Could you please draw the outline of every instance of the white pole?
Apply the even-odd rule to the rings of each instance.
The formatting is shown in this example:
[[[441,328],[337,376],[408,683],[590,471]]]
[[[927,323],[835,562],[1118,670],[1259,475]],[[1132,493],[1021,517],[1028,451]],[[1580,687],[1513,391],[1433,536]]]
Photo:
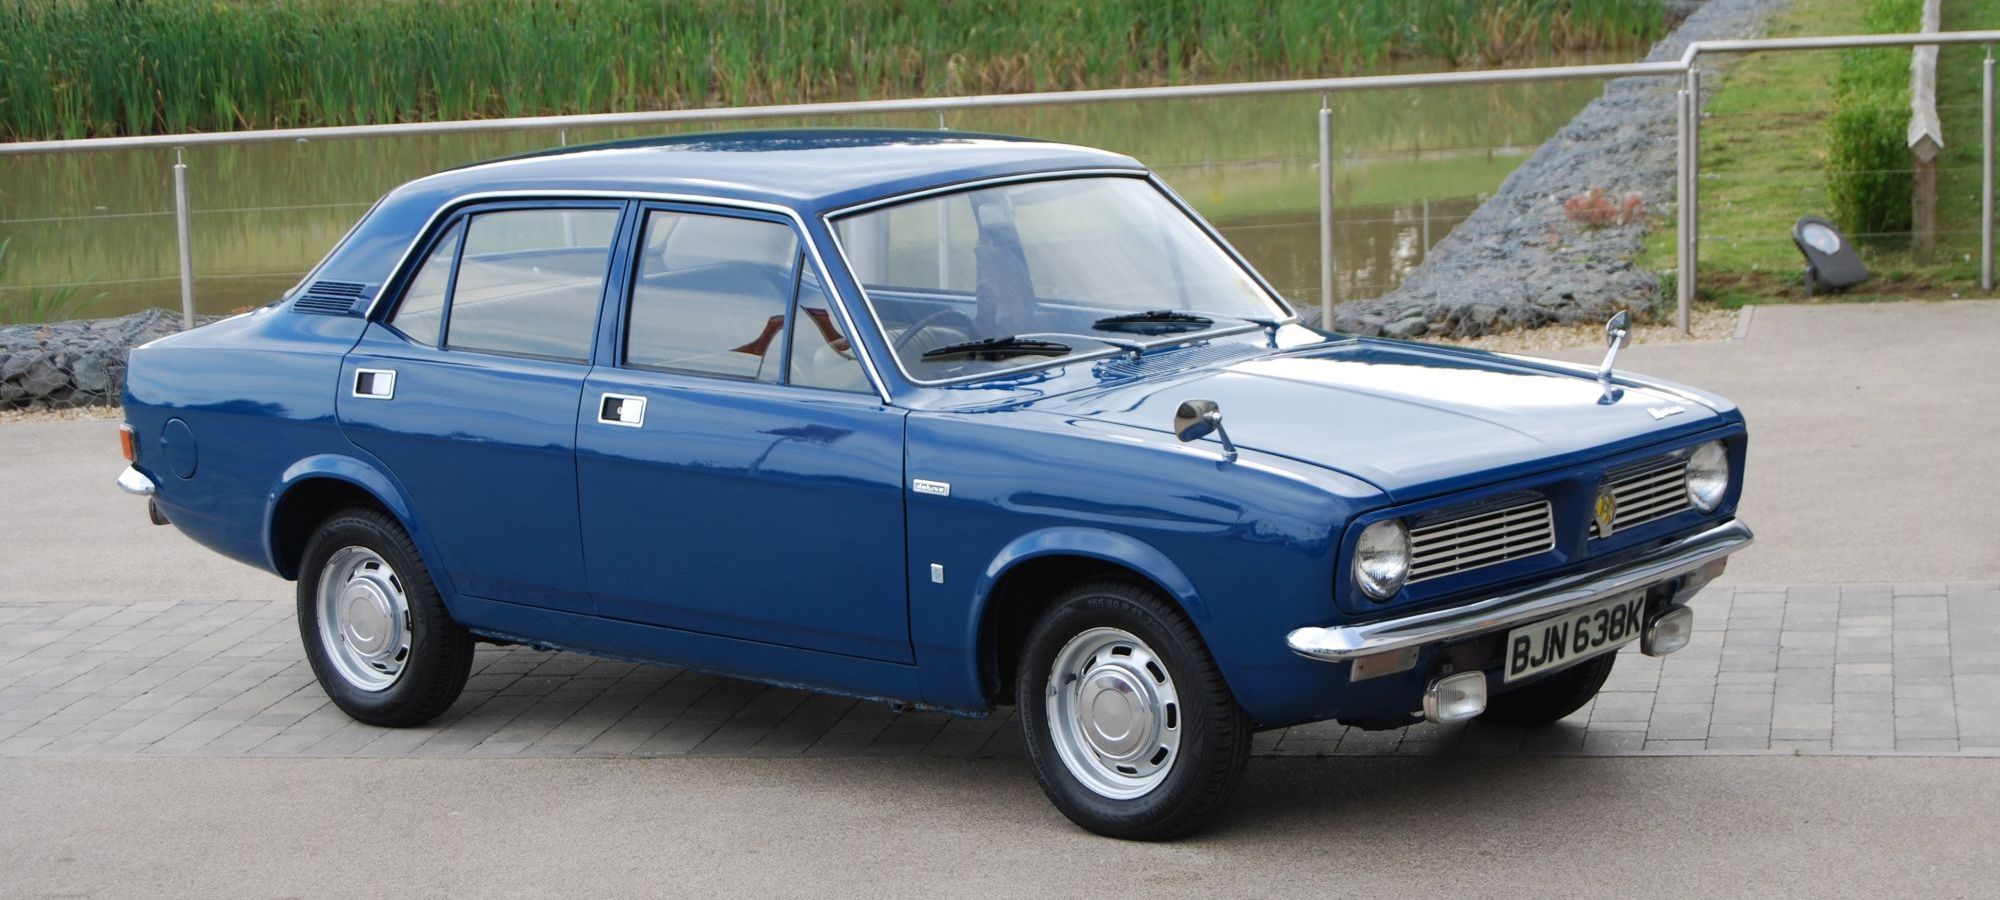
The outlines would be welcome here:
[[[1991,45],[1987,45],[1983,68],[1982,91],[1982,110],[1981,271],[1981,290],[1991,293],[1994,283],[1993,237],[1994,215],[1994,169],[1995,61]]]
[[[1320,242],[1321,268],[1320,277],[1321,313],[1320,328],[1328,330],[1333,329],[1335,296],[1335,266],[1333,194],[1332,114],[1325,97],[1318,115]]]
[[[187,168],[182,160],[181,153],[177,148],[173,173],[180,284],[184,329],[192,329],[195,323],[195,302],[194,297],[190,215],[186,175]]]

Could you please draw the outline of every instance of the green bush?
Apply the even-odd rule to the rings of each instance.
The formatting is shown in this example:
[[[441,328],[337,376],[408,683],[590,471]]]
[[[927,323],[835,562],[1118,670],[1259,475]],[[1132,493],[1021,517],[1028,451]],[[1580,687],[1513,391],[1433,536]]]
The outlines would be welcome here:
[[[1907,48],[1873,48],[1844,52],[1834,79],[1834,101],[1827,128],[1828,197],[1831,217],[1857,240],[1877,244],[1905,243],[1911,226],[1912,162],[1906,139],[1910,116],[1909,70],[1910,52]],[[1869,33],[1913,32],[1920,26],[1921,0],[1873,0],[1864,20]]]

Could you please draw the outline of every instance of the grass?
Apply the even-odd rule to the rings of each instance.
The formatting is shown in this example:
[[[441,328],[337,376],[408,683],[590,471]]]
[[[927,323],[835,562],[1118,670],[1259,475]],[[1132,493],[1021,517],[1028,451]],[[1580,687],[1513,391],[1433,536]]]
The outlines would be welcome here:
[[[1701,186],[1700,300],[1730,308],[1758,302],[1805,301],[1801,280],[1803,260],[1789,238],[1791,225],[1804,214],[1827,214],[1835,207],[1829,188],[1828,115],[1842,68],[1840,52],[1754,54],[1729,63],[1708,103],[1702,125]],[[1847,293],[1813,298],[1828,302],[1947,297],[1976,292],[1978,271],[1979,103],[1982,50],[1977,47],[1944,47],[1940,53],[1939,101],[1947,148],[1939,161],[1938,252],[1928,260],[1917,259],[1900,235],[1856,244],[1872,275],[1869,281]],[[1872,4],[1853,0],[1797,0],[1773,21],[1772,37],[1867,32]],[[2000,26],[2000,0],[1949,0],[1942,8],[1947,31]],[[1671,213],[1654,227],[1640,264],[1654,271],[1672,270],[1675,254]],[[1907,78],[1908,53],[1897,64]],[[1905,152],[1900,167],[1911,165]]]
[[[0,326],[6,325],[58,321],[76,318],[78,314],[102,298],[102,292],[85,298],[76,285],[55,288],[24,288],[0,291]],[[5,283],[8,266],[8,253],[11,243],[11,239],[0,239],[0,283]]]
[[[1250,0],[945,0],[931,4],[893,0],[593,0],[506,0],[494,4],[453,0],[0,0],[0,139],[19,140],[967,93],[1006,92],[1350,73],[1409,58],[1456,66],[1493,65],[1548,53],[1640,46],[1665,30],[1662,0],[1289,0],[1274,5]]]

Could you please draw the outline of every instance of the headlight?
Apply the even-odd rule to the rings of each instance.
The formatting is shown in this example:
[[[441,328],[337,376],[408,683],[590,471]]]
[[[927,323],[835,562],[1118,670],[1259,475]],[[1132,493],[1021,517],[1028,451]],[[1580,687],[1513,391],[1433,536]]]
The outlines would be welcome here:
[[[1689,457],[1686,469],[1686,492],[1691,503],[1701,512],[1711,512],[1718,506],[1727,490],[1729,482],[1729,464],[1725,449],[1720,441],[1705,443],[1696,448]]]
[[[1371,524],[1362,531],[1355,550],[1353,566],[1354,578],[1364,594],[1376,600],[1387,599],[1400,590],[1410,570],[1410,544],[1407,529],[1400,520],[1387,520]]]

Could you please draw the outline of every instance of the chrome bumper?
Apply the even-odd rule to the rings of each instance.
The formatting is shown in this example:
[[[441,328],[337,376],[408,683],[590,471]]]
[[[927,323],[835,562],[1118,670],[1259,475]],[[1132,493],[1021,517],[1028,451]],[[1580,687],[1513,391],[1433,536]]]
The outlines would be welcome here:
[[[156,484],[150,477],[133,467],[129,466],[116,478],[116,484],[118,488],[127,493],[139,496],[150,496],[154,494],[156,489]]]
[[[1349,661],[1358,657],[1468,637],[1539,619],[1637,588],[1641,588],[1682,575],[1693,575],[1680,593],[1683,600],[1722,573],[1727,557],[1752,543],[1752,531],[1740,521],[1730,520],[1618,567],[1575,574],[1477,602],[1385,620],[1347,626],[1298,628],[1287,635],[1286,642],[1292,651],[1310,658],[1331,662]]]

